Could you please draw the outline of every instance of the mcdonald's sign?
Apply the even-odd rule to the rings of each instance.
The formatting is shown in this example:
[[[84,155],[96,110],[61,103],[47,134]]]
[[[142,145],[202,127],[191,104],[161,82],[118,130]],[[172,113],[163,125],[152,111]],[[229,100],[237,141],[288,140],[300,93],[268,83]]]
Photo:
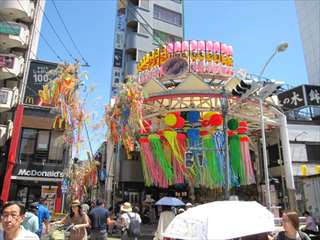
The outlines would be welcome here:
[[[36,60],[32,60],[30,64],[27,81],[27,83],[24,100],[24,104],[34,105],[38,105],[40,101],[40,99],[38,95],[38,91],[42,89],[42,87],[46,84],[51,80],[49,77],[48,72],[53,69],[57,68],[58,64],[49,62]]]

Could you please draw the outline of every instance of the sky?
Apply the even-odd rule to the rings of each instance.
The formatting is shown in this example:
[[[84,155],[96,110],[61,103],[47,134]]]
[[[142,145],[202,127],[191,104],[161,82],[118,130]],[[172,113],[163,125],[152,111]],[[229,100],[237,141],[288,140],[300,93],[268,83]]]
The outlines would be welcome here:
[[[265,77],[283,81],[287,84],[294,86],[307,83],[307,77],[294,0],[239,1],[226,0],[220,1],[216,0],[184,0],[185,39],[192,40],[212,40],[224,42],[233,46],[234,52],[234,61],[235,69],[242,68],[249,72],[258,74],[265,63],[279,43],[288,42],[289,46],[286,51],[277,55],[268,66],[264,74]],[[106,128],[103,122],[104,107],[109,99],[113,52],[113,41],[116,10],[116,0],[55,0],[56,5],[74,41],[90,67],[82,67],[80,71],[87,71],[89,78],[84,82],[88,88],[86,106],[90,119],[88,123],[90,141],[94,152],[105,139]],[[52,25],[69,52],[76,58],[80,57],[68,36],[59,18],[51,0],[47,0],[45,13],[49,20],[44,17],[42,22],[41,33],[49,44],[62,59],[67,62],[73,62],[72,58],[59,41],[51,27]],[[51,51],[44,39],[40,38],[37,59],[58,62],[56,54]],[[84,133],[82,152],[89,150],[87,138]]]

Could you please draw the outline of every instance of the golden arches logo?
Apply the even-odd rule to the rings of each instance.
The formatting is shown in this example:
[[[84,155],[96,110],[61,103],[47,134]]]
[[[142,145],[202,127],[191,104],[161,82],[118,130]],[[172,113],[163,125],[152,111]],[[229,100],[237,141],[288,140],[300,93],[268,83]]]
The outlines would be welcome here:
[[[34,98],[31,96],[26,96],[25,99],[25,103],[28,104],[32,104],[33,106],[34,102]]]

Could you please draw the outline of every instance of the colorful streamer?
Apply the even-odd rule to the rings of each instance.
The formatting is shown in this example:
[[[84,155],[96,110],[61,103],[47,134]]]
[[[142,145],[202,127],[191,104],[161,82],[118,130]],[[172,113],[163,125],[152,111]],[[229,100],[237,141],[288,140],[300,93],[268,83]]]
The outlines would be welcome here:
[[[234,135],[229,137],[229,153],[232,170],[233,175],[237,178],[238,182],[240,185],[244,185],[246,183],[245,174],[245,169],[244,164],[242,160],[241,153],[240,140],[240,136],[238,135]]]

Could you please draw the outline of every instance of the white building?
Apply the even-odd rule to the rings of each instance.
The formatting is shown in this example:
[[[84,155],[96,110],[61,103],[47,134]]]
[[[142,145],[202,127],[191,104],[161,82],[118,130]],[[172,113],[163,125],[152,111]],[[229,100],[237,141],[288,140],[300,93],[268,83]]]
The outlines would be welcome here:
[[[308,80],[309,84],[316,85],[320,85],[320,1],[306,0],[295,0],[301,37],[304,51],[304,55],[308,76]]]

